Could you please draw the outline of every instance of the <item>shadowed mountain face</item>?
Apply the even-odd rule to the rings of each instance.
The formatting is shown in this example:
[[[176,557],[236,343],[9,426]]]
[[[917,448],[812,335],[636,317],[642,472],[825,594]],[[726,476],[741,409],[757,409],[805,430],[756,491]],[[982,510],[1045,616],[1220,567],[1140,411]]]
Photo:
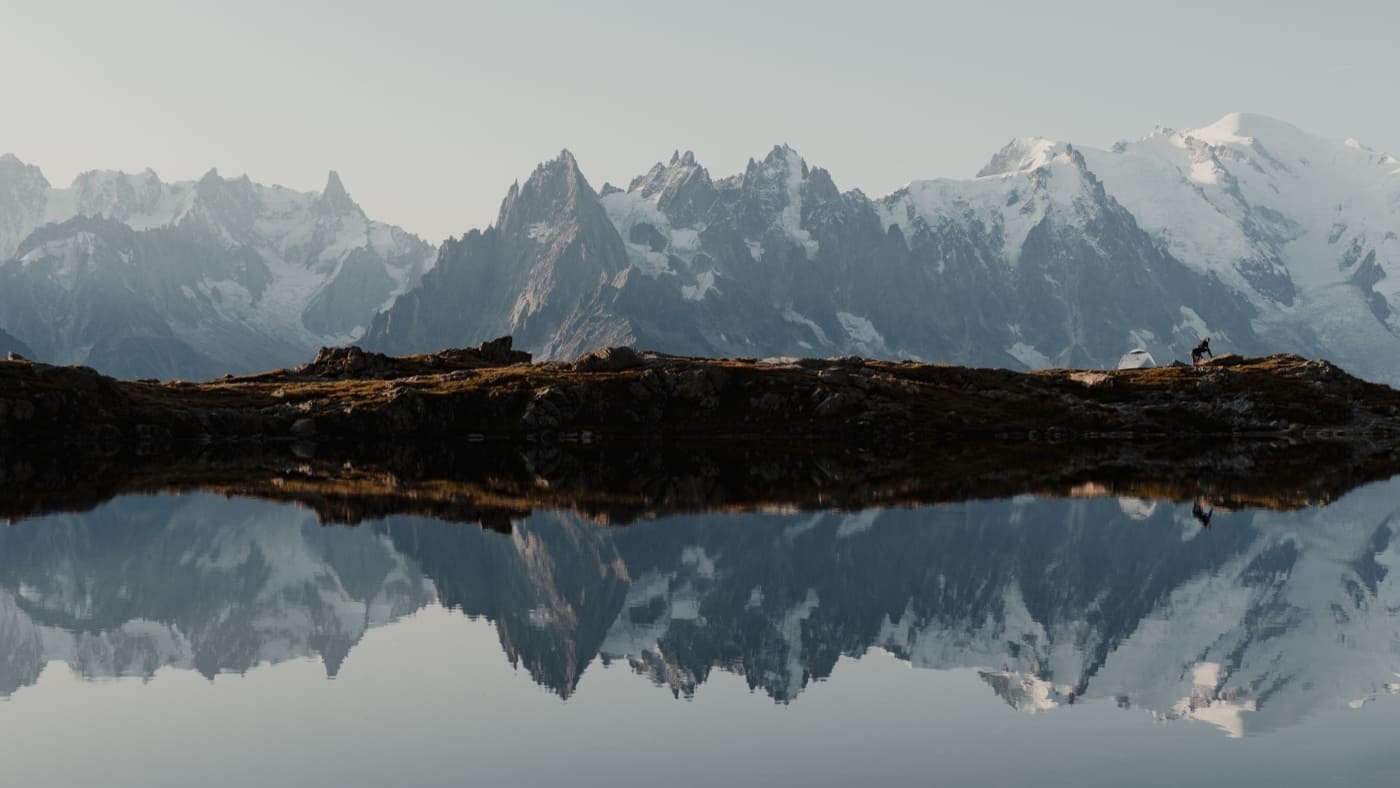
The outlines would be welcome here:
[[[395,349],[444,347],[443,340],[487,334],[512,334],[517,343],[553,357],[569,357],[602,344],[629,344],[637,339],[626,322],[614,314],[610,305],[617,292],[613,279],[627,267],[624,245],[571,154],[565,151],[559,158],[539,166],[523,186],[513,185],[501,206],[496,225],[483,232],[475,230],[442,245],[436,269],[420,287],[397,301],[394,310],[377,316],[366,340],[366,346]]]
[[[507,536],[468,527],[446,528],[437,523],[393,518],[375,529],[387,533],[395,547],[417,563],[434,582],[440,603],[470,616],[483,616],[495,622],[503,651],[512,664],[526,669],[535,680],[566,698],[573,694],[586,667],[593,661],[627,594],[629,577],[608,530],[570,517],[539,516],[517,523]]]
[[[149,675],[163,664],[212,674],[315,655],[335,674],[364,633],[433,602],[494,623],[506,658],[566,699],[588,680],[590,665],[618,661],[679,696],[696,694],[715,670],[732,672],[776,701],[798,703],[811,681],[841,678],[837,660],[880,648],[923,669],[977,668],[994,696],[1027,713],[1102,697],[1167,718],[1203,719],[1231,735],[1285,728],[1317,710],[1357,705],[1388,692],[1399,663],[1393,525],[1400,486],[1388,482],[1361,488],[1331,506],[1290,512],[1213,512],[1140,499],[1048,500],[1027,497],[914,509],[673,517],[627,528],[608,528],[566,513],[537,513],[515,521],[506,533],[398,515],[358,528],[320,527],[302,509],[206,496],[123,498],[81,516],[52,516],[0,530],[0,686],[7,694],[34,682],[47,661],[64,660],[85,676]]]

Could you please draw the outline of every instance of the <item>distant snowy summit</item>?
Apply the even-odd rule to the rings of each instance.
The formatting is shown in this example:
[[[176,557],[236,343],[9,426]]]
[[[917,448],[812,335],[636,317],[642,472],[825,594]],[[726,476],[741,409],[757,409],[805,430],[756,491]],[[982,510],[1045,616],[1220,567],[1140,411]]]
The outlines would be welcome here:
[[[315,345],[358,341],[373,349],[402,353],[470,345],[508,333],[537,357],[571,357],[596,347],[630,344],[673,353],[726,356],[859,355],[1017,368],[1060,366],[1113,367],[1128,350],[1143,349],[1161,363],[1183,358],[1206,335],[1220,351],[1320,355],[1370,378],[1400,383],[1400,276],[1400,161],[1355,142],[1323,139],[1268,117],[1235,113],[1197,130],[1161,130],[1105,150],[1038,138],[1012,140],[972,179],[920,180],[880,199],[840,189],[832,175],[781,144],[731,177],[713,178],[692,153],[679,151],[622,187],[593,187],[567,150],[509,189],[495,224],[444,242],[436,257],[418,238],[366,219],[334,176],[319,196],[208,176],[192,184],[163,184],[153,174],[90,173],[62,191],[10,156],[0,160],[0,258],[0,327],[50,360],[88,362],[106,371],[186,374],[196,358],[201,371],[223,372],[286,364]]]
[[[137,174],[106,171],[84,172],[67,188],[53,188],[38,169],[8,155],[0,159],[0,326],[22,339],[41,358],[52,362],[89,364],[118,374],[201,377],[297,363],[320,345],[348,342],[360,335],[375,311],[415,284],[434,256],[430,245],[403,230],[368,218],[332,171],[322,193],[307,193],[256,184],[245,176],[226,180],[213,169],[197,181],[166,183],[150,170]]]

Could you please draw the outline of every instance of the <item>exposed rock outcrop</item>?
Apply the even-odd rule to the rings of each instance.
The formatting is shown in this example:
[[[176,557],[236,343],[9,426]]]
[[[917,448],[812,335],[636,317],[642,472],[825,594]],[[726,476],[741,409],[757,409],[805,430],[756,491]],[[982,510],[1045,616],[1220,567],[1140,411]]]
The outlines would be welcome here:
[[[421,375],[430,375],[462,370],[530,363],[532,356],[528,353],[512,349],[512,338],[507,336],[486,342],[474,348],[447,349],[421,356],[393,357],[352,346],[335,348],[322,348],[310,363],[298,367],[287,374],[300,379],[334,380],[359,379],[386,380]],[[255,376],[255,379],[276,378],[281,372],[269,376]]]

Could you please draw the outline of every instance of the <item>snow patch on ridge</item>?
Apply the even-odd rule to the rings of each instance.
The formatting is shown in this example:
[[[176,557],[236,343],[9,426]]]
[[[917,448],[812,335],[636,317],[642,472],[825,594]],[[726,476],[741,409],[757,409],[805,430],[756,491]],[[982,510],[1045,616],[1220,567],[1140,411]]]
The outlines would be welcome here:
[[[671,261],[672,255],[689,264],[700,251],[700,234],[704,226],[674,228],[669,218],[660,210],[653,197],[647,197],[640,191],[615,191],[601,197],[600,201],[610,221],[623,239],[630,265],[653,277],[674,272]],[[659,252],[646,244],[631,240],[634,227],[643,224],[650,225],[667,243]]]
[[[1032,370],[1049,368],[1054,366],[1052,360],[1031,345],[1019,341],[1007,348],[1007,353],[1017,360],[1028,369]]]
[[[835,314],[839,322],[852,342],[859,347],[872,354],[883,353],[886,347],[884,338],[869,319],[848,312],[840,311]]]
[[[702,301],[711,291],[715,290],[715,280],[716,276],[714,271],[706,271],[696,276],[696,285],[683,285],[681,289],[682,297],[688,301]]]
[[[1067,146],[1057,146],[1030,161],[1036,166],[1030,169],[1012,169],[972,180],[938,179],[912,182],[902,189],[877,201],[875,207],[885,229],[898,225],[907,243],[913,245],[921,229],[937,230],[945,225],[975,229],[1001,239],[1000,255],[1013,266],[1019,263],[1024,245],[1032,230],[1052,215],[1059,225],[1070,228],[1085,226],[1092,206],[1085,198],[1085,181],[1076,159]],[[942,272],[944,263],[940,258],[938,272]]]
[[[803,315],[789,308],[785,309],[782,315],[783,319],[787,322],[805,326],[809,328],[818,340],[824,345],[829,345],[830,341],[827,335],[820,325]]]
[[[820,245],[802,225],[801,220],[802,205],[803,165],[801,158],[788,149],[784,158],[786,166],[785,186],[787,197],[787,203],[781,212],[779,218],[780,226],[786,234],[803,248],[809,260],[816,256]]]

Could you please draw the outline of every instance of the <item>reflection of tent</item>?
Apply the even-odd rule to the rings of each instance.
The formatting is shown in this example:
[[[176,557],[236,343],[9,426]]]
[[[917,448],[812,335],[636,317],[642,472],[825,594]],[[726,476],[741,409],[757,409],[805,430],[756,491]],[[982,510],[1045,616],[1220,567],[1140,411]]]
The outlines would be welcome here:
[[[1147,350],[1139,348],[1130,351],[1121,357],[1118,363],[1117,368],[1121,370],[1151,368],[1157,366],[1156,362]]]

